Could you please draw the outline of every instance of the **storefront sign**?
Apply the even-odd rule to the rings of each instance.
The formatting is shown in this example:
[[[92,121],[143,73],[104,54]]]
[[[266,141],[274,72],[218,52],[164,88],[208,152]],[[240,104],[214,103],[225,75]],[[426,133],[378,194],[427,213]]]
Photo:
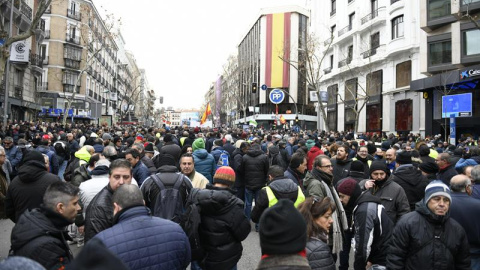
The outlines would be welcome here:
[[[473,77],[478,76],[480,75],[480,70],[476,69],[468,69],[470,70],[465,70],[461,72],[460,77],[460,79],[465,79]]]
[[[30,48],[28,44],[27,44],[25,40],[21,40],[23,41],[19,41],[12,43],[10,53],[10,61],[15,62],[29,62],[29,54]]]

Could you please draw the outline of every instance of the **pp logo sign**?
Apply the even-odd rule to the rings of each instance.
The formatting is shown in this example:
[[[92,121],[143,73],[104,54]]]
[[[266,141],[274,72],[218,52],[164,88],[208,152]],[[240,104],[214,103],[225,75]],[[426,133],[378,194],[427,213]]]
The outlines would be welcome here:
[[[274,104],[278,104],[282,102],[283,102],[284,98],[285,98],[285,94],[282,90],[278,89],[274,89],[270,92],[269,97],[270,101]]]

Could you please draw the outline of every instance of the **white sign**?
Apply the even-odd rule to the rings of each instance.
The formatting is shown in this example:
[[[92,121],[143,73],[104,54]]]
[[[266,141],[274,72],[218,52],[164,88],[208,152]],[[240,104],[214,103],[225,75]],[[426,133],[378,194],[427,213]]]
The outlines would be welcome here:
[[[24,39],[23,41],[19,41],[12,43],[11,47],[10,56],[10,61],[15,62],[29,62],[29,53],[30,49],[28,44],[27,44]]]
[[[110,100],[113,101],[117,101],[117,93],[113,92],[110,92]]]
[[[309,91],[310,97],[310,101],[313,102],[317,102],[318,100],[316,93],[316,91]]]

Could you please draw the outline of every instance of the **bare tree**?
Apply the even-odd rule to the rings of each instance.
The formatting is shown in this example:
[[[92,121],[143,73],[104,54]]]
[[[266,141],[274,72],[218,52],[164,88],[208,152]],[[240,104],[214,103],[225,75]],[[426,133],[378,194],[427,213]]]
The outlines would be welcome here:
[[[118,104],[117,109],[119,110],[120,116],[120,121],[123,121],[125,115],[131,111],[131,106],[137,104],[139,98],[142,91],[141,84],[136,84],[134,88],[127,88],[122,96],[117,97],[118,99]],[[137,79],[141,76],[137,76],[136,78],[131,81],[137,82]]]
[[[239,73],[240,67],[239,68],[238,58],[232,55],[228,58],[228,62],[223,67],[224,72],[223,73],[223,77],[227,82],[227,89],[221,89],[228,92],[227,98],[228,98],[226,103],[221,104],[224,105],[229,104],[235,101],[237,109],[239,106],[244,113],[244,121],[246,121],[246,115],[247,105],[246,101],[243,97],[242,90]]]

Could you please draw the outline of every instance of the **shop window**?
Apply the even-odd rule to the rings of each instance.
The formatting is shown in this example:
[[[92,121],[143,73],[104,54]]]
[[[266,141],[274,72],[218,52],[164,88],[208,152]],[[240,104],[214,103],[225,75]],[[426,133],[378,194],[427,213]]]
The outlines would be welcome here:
[[[345,82],[345,101],[355,101],[355,100],[357,96],[357,89],[358,87],[357,82],[357,78],[353,78]]]
[[[382,129],[382,113],[381,104],[376,104],[374,105],[368,105],[366,108],[366,122],[367,120],[366,127],[367,131],[381,131]]]
[[[383,74],[382,70],[380,70],[367,74],[366,83],[367,91],[367,95],[370,97],[374,96],[381,95],[382,91],[382,81],[383,83],[382,74]]]
[[[328,129],[332,131],[337,131],[337,112],[336,110],[327,113],[327,119]]]
[[[396,88],[405,87],[405,86],[409,86],[411,81],[411,60],[401,63],[396,65]]]
[[[400,131],[411,131],[412,129],[412,120],[413,106],[413,102],[410,98],[405,100],[401,100],[396,102],[395,105],[395,129],[397,132]]]

